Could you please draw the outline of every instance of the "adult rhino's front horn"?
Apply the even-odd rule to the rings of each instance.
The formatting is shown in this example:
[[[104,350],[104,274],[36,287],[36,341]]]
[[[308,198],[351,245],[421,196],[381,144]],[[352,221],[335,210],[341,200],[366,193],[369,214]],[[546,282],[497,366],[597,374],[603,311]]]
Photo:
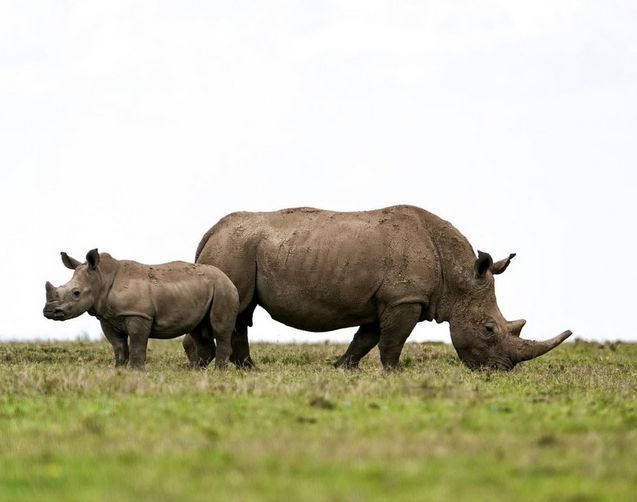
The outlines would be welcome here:
[[[569,329],[549,340],[541,341],[528,340],[515,337],[511,337],[511,342],[510,357],[515,364],[524,361],[530,360],[540,356],[548,352],[560,344],[572,335],[572,333]]]

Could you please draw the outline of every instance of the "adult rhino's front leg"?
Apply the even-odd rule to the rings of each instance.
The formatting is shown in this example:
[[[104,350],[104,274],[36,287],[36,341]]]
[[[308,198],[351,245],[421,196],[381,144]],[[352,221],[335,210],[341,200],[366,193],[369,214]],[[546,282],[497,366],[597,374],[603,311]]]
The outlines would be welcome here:
[[[392,370],[396,369],[404,344],[416,325],[420,318],[421,312],[421,305],[417,304],[403,304],[386,308],[383,313],[380,320],[380,331],[379,348],[381,361],[385,370]]]
[[[351,369],[358,368],[360,359],[363,357],[378,344],[380,337],[380,323],[378,321],[368,324],[362,325],[356,333],[346,352],[333,365],[338,368]]]

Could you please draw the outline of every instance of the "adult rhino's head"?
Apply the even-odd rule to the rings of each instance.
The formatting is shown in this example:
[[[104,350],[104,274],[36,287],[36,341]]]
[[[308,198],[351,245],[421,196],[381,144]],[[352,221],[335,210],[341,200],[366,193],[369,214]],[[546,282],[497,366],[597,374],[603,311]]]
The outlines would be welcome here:
[[[68,283],[57,288],[47,281],[46,285],[46,303],[43,310],[44,316],[49,319],[63,321],[77,317],[92,308],[101,286],[101,277],[97,269],[100,259],[99,252],[95,248],[87,254],[85,263],[81,263],[77,260],[68,256],[65,252],[61,253],[62,261],[67,268],[74,270],[73,276]]]
[[[487,368],[510,370],[518,363],[540,356],[551,350],[568,338],[572,333],[568,330],[549,340],[543,341],[531,341],[519,337],[526,320],[507,321],[501,313],[497,305],[494,286],[494,276],[505,271],[515,254],[511,254],[508,258],[494,263],[489,254],[479,251],[477,260],[468,276],[458,281],[452,294],[454,306],[449,319],[452,342],[460,358],[470,369]]]

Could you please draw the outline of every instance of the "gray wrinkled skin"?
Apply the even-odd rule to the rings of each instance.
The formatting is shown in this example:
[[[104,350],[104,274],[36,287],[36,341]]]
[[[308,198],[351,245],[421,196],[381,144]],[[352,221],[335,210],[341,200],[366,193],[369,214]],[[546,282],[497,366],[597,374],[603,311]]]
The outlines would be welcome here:
[[[525,321],[507,322],[498,308],[494,288],[494,276],[505,271],[514,254],[495,263],[487,253],[475,253],[466,238],[449,223],[422,209],[410,206],[396,206],[380,210],[348,213],[302,208],[260,213],[233,213],[222,219],[205,234],[197,249],[196,262],[217,266],[227,274],[237,287],[240,298],[239,314],[232,342],[232,360],[238,366],[253,367],[248,348],[247,328],[252,325],[252,313],[259,304],[276,320],[292,327],[308,331],[321,332],[355,326],[360,327],[346,352],[336,363],[336,367],[356,367],[363,356],[378,344],[382,363],[388,370],[396,367],[404,344],[417,322],[424,321],[449,322],[452,342],[461,360],[471,369],[486,367],[510,370],[519,362],[537,357],[558,345],[572,333],[567,331],[548,341],[538,342],[518,338]],[[188,349],[192,341],[186,337],[184,347]]]
[[[216,355],[216,368],[226,367],[231,353],[231,337],[237,315],[239,300],[236,288],[223,272],[212,266],[175,262],[150,266],[131,261],[117,260],[106,253],[100,253],[95,249],[87,253],[86,262],[81,263],[62,252],[62,261],[66,267],[75,270],[72,279],[66,284],[57,288],[46,282],[46,302],[43,313],[46,318],[62,321],[74,318],[86,312],[99,319],[105,336],[113,347],[116,367],[123,365],[129,361],[132,368],[143,369],[145,365],[148,338],[170,339],[190,332],[191,343],[189,358],[194,366],[207,366]]]

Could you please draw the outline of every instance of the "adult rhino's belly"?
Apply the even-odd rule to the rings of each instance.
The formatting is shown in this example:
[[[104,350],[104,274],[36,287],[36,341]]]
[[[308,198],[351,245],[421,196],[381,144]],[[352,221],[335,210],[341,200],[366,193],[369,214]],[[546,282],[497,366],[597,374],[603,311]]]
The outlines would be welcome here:
[[[343,276],[327,272],[320,273],[310,270],[295,272],[288,270],[279,271],[265,270],[262,266],[257,272],[256,291],[257,301],[275,320],[292,327],[307,331],[322,332],[369,323],[377,319],[377,310],[373,297],[381,284],[355,274]]]
[[[307,331],[316,332],[324,332],[368,323],[377,319],[377,313],[373,305],[345,305],[318,299],[310,294],[267,294],[259,294],[259,304],[266,309],[273,319],[288,326]]]

